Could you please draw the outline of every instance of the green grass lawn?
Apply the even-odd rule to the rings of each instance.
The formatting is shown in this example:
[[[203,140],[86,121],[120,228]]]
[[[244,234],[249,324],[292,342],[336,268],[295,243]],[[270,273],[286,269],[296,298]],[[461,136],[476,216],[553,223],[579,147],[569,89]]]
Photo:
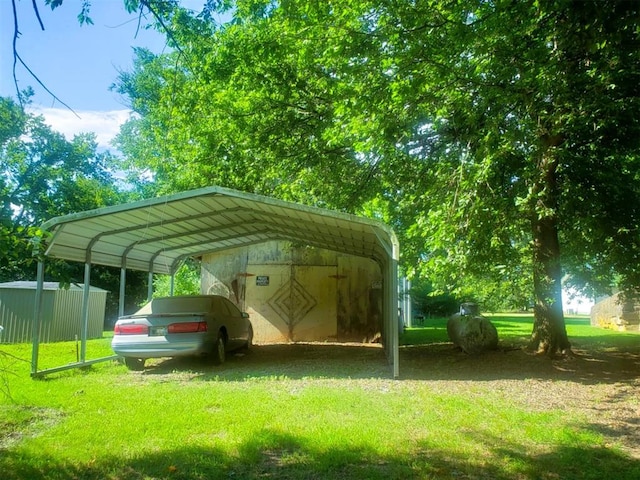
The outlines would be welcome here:
[[[246,478],[441,479],[640,479],[640,461],[626,453],[601,432],[590,428],[584,413],[558,408],[530,408],[501,391],[485,388],[483,382],[392,380],[382,350],[369,347],[366,362],[342,361],[332,369],[331,358],[294,358],[270,365],[255,364],[258,353],[232,358],[221,367],[185,361],[135,374],[116,362],[99,363],[87,369],[65,371],[35,381],[29,377],[31,345],[0,345],[0,479],[242,479]],[[582,349],[636,346],[640,336],[606,331],[589,327],[587,319],[568,319],[569,338]],[[492,316],[504,345],[517,345],[526,340],[531,328],[530,316]],[[447,342],[445,320],[428,321],[423,328],[408,329],[401,338],[402,345],[409,346]],[[41,345],[41,369],[76,361],[75,342]],[[89,341],[87,359],[110,355],[109,338]]]
[[[614,348],[625,348],[626,346],[637,345],[639,338],[636,332],[618,332],[610,330],[591,327],[589,316],[570,316],[565,318],[568,334],[573,345],[587,340],[589,347],[611,344]],[[531,314],[485,314],[498,329],[501,343],[509,345],[526,343],[531,335],[533,320]],[[407,328],[401,338],[401,344],[410,345],[420,343],[449,342],[446,329],[447,318],[435,318],[426,320],[417,328]]]

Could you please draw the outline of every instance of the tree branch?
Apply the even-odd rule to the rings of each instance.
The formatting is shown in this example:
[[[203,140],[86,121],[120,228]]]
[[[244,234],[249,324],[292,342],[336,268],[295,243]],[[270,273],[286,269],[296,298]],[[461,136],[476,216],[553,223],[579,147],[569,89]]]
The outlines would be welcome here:
[[[37,19],[40,25],[42,31],[46,30],[45,29],[39,13],[38,6],[37,8],[36,0],[32,0],[32,5]],[[14,10],[15,13],[15,8]],[[15,7],[15,3],[14,6]]]
[[[15,0],[12,0],[12,5],[14,21],[14,33],[12,43],[13,53],[13,57],[12,73],[17,95],[21,106],[22,106],[22,99],[20,93],[16,75],[17,53],[17,40],[19,35],[20,35],[18,27],[18,20],[16,7]]]
[[[30,69],[20,56],[17,49],[17,41],[20,35],[19,29],[18,18],[15,0],[12,0],[12,6],[14,22],[14,33],[12,42],[13,56],[13,60],[12,73],[17,96],[19,102],[22,107],[24,107],[22,96],[19,88],[16,71],[16,66],[19,60],[20,63],[29,73],[53,98],[72,112],[76,117],[81,118],[71,107],[57,97],[52,91],[48,89],[35,73]],[[42,30],[44,30],[44,26],[40,17],[35,0],[32,0],[34,11]]]
[[[64,102],[52,92],[26,64],[22,59],[14,48],[14,65],[17,58],[23,66],[31,75],[45,90],[48,93],[57,101],[64,106],[74,114],[77,118],[82,119],[69,105]],[[14,71],[14,79],[17,89],[17,81],[15,77],[15,69]],[[20,97],[19,90],[18,93],[19,99],[22,106],[22,101]]]
[[[148,0],[140,0],[141,8],[145,6],[158,22],[162,28],[173,42],[175,47],[181,55],[184,55],[186,59],[186,57],[178,42],[175,38],[172,31],[165,24],[160,14],[156,12],[154,8],[151,6],[151,2]]]
[[[140,0],[140,4],[141,8],[146,7],[160,25],[169,38],[172,40],[174,47],[178,52],[181,57],[182,55],[185,59],[185,63],[186,67],[191,73],[198,82],[198,76],[190,64],[189,59],[175,37],[172,30],[167,26],[161,16],[152,6],[152,0]]]

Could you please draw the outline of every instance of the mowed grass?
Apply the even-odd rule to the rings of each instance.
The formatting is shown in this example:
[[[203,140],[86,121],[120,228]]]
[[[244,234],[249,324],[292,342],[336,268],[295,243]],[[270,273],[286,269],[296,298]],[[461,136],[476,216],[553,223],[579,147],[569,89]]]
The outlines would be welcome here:
[[[194,361],[158,361],[143,373],[131,372],[117,362],[100,363],[86,369],[61,372],[36,381],[30,378],[31,345],[0,345],[0,479],[226,479],[230,478],[343,479],[566,479],[640,479],[640,463],[594,427],[584,413],[558,408],[536,408],[534,391],[531,406],[482,386],[484,382],[468,382],[428,381],[412,378],[392,379],[382,348],[349,346],[344,356],[336,357],[337,350],[296,346],[296,354],[281,358],[268,356],[268,347],[259,347],[245,357],[231,357],[221,368]],[[567,320],[570,339],[581,348],[622,348],[636,346],[640,336],[593,329],[584,318]],[[444,319],[426,321],[424,327],[407,330],[401,337],[401,375],[404,349],[417,345],[447,342]],[[519,346],[531,332],[530,316],[492,316],[503,346]],[[41,369],[76,361],[75,342],[41,345]],[[110,355],[109,338],[89,341],[87,359]],[[484,362],[482,355],[472,361]]]

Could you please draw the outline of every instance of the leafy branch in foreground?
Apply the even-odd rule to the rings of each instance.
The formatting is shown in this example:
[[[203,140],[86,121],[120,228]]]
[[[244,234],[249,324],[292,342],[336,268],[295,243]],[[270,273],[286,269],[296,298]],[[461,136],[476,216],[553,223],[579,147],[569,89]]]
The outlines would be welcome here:
[[[8,376],[18,376],[15,365],[20,362],[31,365],[29,361],[7,352],[0,350],[0,392],[7,400],[13,401],[11,390],[11,383]],[[0,336],[3,334],[0,330]],[[12,362],[8,362],[8,360],[12,360]]]

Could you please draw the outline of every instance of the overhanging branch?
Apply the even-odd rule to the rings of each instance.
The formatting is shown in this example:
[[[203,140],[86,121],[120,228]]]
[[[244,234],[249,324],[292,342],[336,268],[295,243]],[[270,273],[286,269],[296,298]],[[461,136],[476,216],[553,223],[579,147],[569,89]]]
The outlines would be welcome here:
[[[21,106],[24,106],[22,95],[19,88],[16,71],[16,66],[18,62],[22,65],[33,78],[44,88],[46,92],[50,94],[54,100],[60,103],[73,113],[76,117],[81,118],[75,111],[52,92],[28,66],[20,56],[17,49],[17,41],[20,34],[16,4],[16,0],[12,0],[12,6],[14,21],[14,33],[12,42],[13,56],[13,60],[12,73],[17,96],[19,102]],[[32,0],[32,4],[34,11],[42,30],[45,30],[44,26],[37,7],[36,1]]]

